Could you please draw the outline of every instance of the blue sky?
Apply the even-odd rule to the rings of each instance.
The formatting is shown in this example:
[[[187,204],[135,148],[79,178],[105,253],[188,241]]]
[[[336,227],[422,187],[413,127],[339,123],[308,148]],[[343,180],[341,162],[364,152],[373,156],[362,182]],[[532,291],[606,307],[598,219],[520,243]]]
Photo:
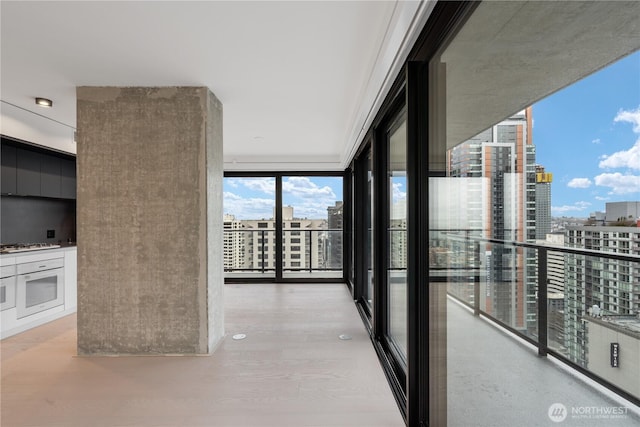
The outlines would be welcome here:
[[[327,218],[327,207],[335,205],[335,201],[342,201],[343,193],[342,178],[336,177],[301,177],[283,177],[282,185],[283,189],[283,205],[294,207],[294,217],[301,218],[319,219]],[[224,207],[224,213],[233,215],[238,219],[268,219],[273,217],[273,208],[275,204],[275,178],[225,178],[223,187]]]
[[[533,105],[533,142],[536,147],[536,161],[555,176],[552,185],[552,216],[588,217],[591,212],[604,211],[606,202],[640,200],[640,50]]]

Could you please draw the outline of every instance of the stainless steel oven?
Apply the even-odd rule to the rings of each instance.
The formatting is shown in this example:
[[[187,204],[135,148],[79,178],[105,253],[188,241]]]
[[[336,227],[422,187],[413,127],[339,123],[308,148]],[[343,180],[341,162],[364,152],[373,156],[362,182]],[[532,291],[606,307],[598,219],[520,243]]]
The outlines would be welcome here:
[[[16,300],[17,318],[21,318],[27,316],[64,304],[64,258],[60,257],[41,261],[17,264]]]
[[[0,266],[0,311],[1,311],[15,307],[16,303],[16,276],[15,278],[16,270],[15,265]]]

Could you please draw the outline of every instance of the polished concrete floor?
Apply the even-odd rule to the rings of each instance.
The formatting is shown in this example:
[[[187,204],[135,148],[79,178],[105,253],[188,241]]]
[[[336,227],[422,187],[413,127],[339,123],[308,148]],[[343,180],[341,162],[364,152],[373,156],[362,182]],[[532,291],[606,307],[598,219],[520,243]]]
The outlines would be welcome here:
[[[1,426],[93,426],[400,426],[404,424],[365,329],[345,286],[340,284],[278,285],[268,284],[226,285],[225,301],[227,337],[214,355],[193,357],[76,357],[76,316],[70,316],[1,341]],[[244,340],[231,339],[234,334],[247,334]],[[339,340],[341,334],[351,335],[352,340]]]

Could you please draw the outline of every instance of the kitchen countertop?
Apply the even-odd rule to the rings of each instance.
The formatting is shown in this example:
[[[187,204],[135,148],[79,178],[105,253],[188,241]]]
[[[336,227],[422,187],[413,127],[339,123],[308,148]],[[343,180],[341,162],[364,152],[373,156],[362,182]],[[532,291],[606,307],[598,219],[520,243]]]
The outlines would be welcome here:
[[[77,243],[75,242],[71,242],[73,243],[59,243],[61,249],[62,248],[73,248],[77,247]],[[54,248],[57,249],[59,248]]]
[[[64,243],[59,245],[61,247],[53,248],[46,248],[42,249],[25,251],[21,252],[5,253],[0,254],[0,259],[3,265],[9,265],[15,263],[17,258],[20,258],[28,256],[33,256],[37,257],[42,255],[59,252],[63,252],[71,250],[75,250],[78,246],[74,243],[70,244]]]

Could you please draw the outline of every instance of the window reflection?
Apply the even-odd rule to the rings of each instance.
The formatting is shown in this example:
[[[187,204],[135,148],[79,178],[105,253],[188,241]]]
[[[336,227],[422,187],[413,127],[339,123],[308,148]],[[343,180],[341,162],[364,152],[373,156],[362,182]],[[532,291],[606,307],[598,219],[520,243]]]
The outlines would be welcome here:
[[[406,159],[406,113],[403,112],[390,129],[388,135],[389,150],[388,155],[388,177],[389,199],[388,212],[389,216],[388,233],[388,257],[387,282],[389,303],[389,336],[398,348],[402,358],[406,358],[407,340],[407,296],[407,219],[406,204],[407,200]]]

